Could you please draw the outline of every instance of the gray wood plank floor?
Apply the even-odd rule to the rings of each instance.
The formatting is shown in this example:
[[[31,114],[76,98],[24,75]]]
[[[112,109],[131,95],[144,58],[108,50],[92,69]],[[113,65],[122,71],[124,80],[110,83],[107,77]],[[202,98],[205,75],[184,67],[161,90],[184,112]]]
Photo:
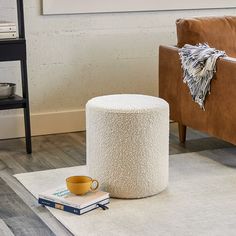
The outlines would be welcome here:
[[[13,236],[14,234],[12,232],[3,220],[0,220],[0,231],[2,236]]]
[[[33,155],[25,155],[25,146],[24,139],[20,139],[4,140],[0,141],[0,235],[14,235],[29,236],[40,235],[44,236],[51,235],[71,235],[46,209],[38,205],[34,198],[13,176],[14,174],[28,172],[44,170],[81,165],[86,164],[86,136],[85,132],[72,133],[33,137]],[[209,136],[205,134],[189,129],[187,135],[187,141],[185,145],[179,144],[178,137],[177,125],[172,122],[170,136],[170,154],[193,152],[205,150],[212,150],[229,147],[234,147],[233,145]]]

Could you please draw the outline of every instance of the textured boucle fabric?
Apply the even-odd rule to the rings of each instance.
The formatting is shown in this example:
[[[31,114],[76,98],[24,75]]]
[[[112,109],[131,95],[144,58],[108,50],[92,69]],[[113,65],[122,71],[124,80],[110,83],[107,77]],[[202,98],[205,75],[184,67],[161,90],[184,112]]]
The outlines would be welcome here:
[[[150,196],[159,193],[167,187],[168,181],[168,171],[169,119],[169,108],[168,103],[159,98],[142,95],[110,95],[91,99],[86,106],[87,149],[87,162],[90,176],[97,179],[100,183],[101,189],[110,193],[111,197],[122,198],[140,198]]]

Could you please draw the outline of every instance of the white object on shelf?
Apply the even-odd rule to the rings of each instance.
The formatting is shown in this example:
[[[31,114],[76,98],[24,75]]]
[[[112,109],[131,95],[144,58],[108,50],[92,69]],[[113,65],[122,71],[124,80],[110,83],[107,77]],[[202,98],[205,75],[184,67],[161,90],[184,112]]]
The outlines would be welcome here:
[[[0,26],[0,33],[5,32],[3,33],[9,32],[7,33],[12,32],[16,32],[16,26]]]
[[[12,39],[17,38],[17,36],[16,32],[1,32],[0,35],[0,39]]]
[[[13,22],[4,21],[0,21],[0,39],[13,39],[17,37],[16,31],[17,29],[16,24]]]
[[[89,175],[99,180],[102,190],[109,192],[111,197],[122,198],[140,198],[150,196],[159,193],[167,187],[168,181],[169,151],[169,106],[167,102],[160,98],[142,95],[127,95],[112,95],[93,98],[86,104],[87,152],[87,159],[89,171]]]
[[[0,21],[0,27],[10,27],[8,26],[12,27],[16,26],[16,23],[7,21]]]

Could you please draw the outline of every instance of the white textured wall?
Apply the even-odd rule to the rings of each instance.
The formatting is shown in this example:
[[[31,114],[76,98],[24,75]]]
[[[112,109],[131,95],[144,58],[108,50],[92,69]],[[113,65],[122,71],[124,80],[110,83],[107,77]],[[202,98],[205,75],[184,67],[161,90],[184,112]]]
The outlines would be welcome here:
[[[236,9],[206,10],[172,11],[131,13],[94,14],[41,16],[41,0],[24,0],[28,59],[29,86],[33,128],[33,134],[68,131],[83,129],[84,120],[81,121],[85,104],[92,97],[104,94],[121,93],[139,93],[153,95],[157,94],[157,52],[159,44],[176,44],[175,20],[181,17],[215,15],[236,15]],[[6,129],[0,133],[0,138],[22,135],[22,128],[18,127],[18,132],[8,130],[14,125],[16,112],[0,112],[0,130]],[[19,81],[19,69],[17,63],[0,63],[0,81]],[[15,0],[0,0],[0,18],[6,20],[15,20]],[[76,113],[80,119],[76,121]],[[76,122],[82,122],[76,127]],[[56,126],[51,130],[51,126]]]

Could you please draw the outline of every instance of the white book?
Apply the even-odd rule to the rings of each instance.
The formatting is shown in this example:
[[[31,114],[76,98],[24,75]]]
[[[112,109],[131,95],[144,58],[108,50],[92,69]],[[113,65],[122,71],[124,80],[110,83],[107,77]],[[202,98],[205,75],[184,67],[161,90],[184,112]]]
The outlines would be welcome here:
[[[66,186],[62,186],[48,191],[40,194],[39,193],[38,202],[43,205],[55,208],[80,215],[87,212],[97,208],[99,207],[103,207],[109,203],[109,193],[101,191],[92,192],[88,192],[87,194],[81,196],[70,193]]]
[[[16,26],[3,26],[5,27],[1,26],[0,27],[0,33],[5,32],[5,33],[8,32],[8,33],[11,32],[16,32],[17,28],[16,30]]]
[[[15,26],[16,28],[16,23],[12,22],[4,21],[0,21],[0,27],[14,27]]]
[[[8,33],[4,32],[0,32],[0,39],[12,39],[17,38],[17,36],[16,32],[6,32]]]

